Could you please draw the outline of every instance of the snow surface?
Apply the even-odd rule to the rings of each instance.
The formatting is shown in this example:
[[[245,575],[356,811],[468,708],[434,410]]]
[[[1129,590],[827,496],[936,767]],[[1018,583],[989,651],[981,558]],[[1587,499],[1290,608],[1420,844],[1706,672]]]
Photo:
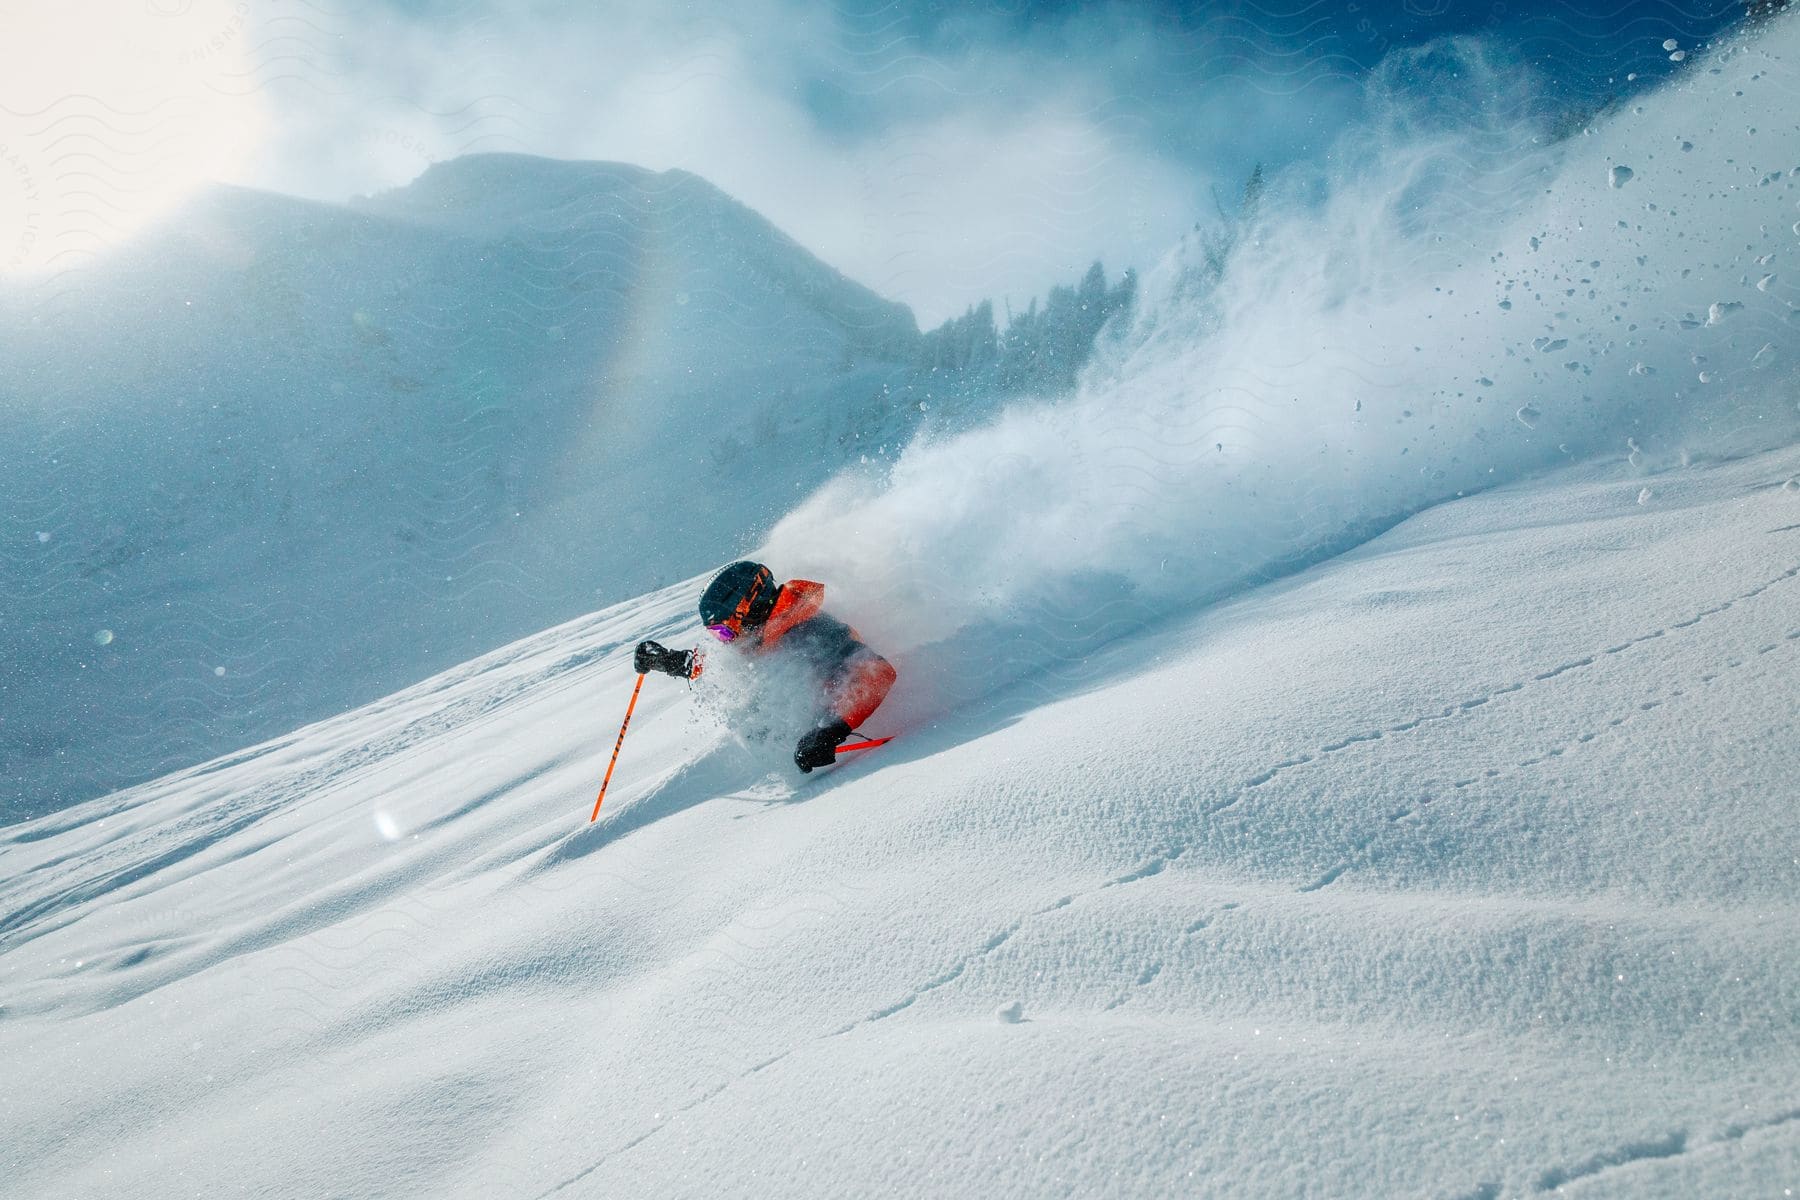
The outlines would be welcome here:
[[[1015,686],[798,786],[698,720],[687,686],[656,677],[646,686],[601,822],[584,824],[630,682],[627,645],[640,634],[690,630],[691,583],[549,631],[352,714],[5,834],[0,1038],[9,1194],[658,1195],[1076,1194],[1751,1195],[1800,1183],[1796,818],[1800,555],[1800,449],[1661,475],[1649,505],[1629,464],[1592,465],[1431,509],[1350,555],[1109,645],[1076,687]]]
[[[1466,46],[1396,54],[1390,74],[1407,79],[1330,180],[1279,180],[1228,254],[1200,235],[1169,256],[1074,397],[917,442],[885,469],[845,473],[789,513],[762,549],[783,574],[824,578],[832,608],[898,661],[902,682],[868,729],[896,742],[804,780],[712,718],[733,678],[721,656],[699,686],[649,681],[600,822],[585,822],[630,687],[629,646],[642,636],[691,645],[699,576],[541,633],[369,705],[228,756],[0,832],[0,1179],[19,1194],[556,1195],[1777,1195],[1800,1185],[1800,820],[1800,455],[1797,298],[1780,260],[1799,251],[1800,129],[1782,115],[1800,88],[1800,32],[1789,18],[1761,39],[1695,55],[1672,84],[1567,139],[1545,139],[1529,100]],[[458,195],[453,172],[414,191],[422,230]],[[482,224],[535,219],[496,200]]]

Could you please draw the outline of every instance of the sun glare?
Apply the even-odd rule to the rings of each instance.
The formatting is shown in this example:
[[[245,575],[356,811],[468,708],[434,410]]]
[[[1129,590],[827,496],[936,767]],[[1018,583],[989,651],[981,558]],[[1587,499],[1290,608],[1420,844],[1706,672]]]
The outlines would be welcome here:
[[[138,231],[209,180],[230,179],[260,141],[265,125],[251,5],[244,0],[28,0],[0,15],[0,273],[12,275],[73,269]]]

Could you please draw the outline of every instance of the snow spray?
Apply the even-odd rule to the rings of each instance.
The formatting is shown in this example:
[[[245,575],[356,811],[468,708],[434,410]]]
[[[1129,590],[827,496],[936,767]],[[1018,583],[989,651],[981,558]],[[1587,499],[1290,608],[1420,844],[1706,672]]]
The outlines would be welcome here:
[[[1278,174],[1259,203],[1232,226],[1196,231],[1148,275],[1130,319],[1114,319],[1074,396],[1017,404],[981,428],[918,440],[886,471],[837,477],[778,524],[760,555],[784,572],[831,581],[834,605],[916,677],[958,639],[980,646],[982,672],[1080,655],[1096,642],[1347,546],[1423,507],[1589,456],[1615,455],[1648,473],[1693,456],[1735,454],[1797,437],[1792,368],[1800,351],[1800,127],[1784,116],[1800,88],[1800,23],[1789,20],[1696,57],[1662,87],[1599,113],[1552,116],[1526,74],[1476,41],[1445,42],[1392,55],[1370,82],[1370,116],[1318,166]]]

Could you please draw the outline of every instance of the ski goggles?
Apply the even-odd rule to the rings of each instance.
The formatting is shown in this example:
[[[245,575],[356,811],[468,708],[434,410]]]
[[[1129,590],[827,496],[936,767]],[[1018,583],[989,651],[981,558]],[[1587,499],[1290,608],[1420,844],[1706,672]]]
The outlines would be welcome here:
[[[764,584],[764,578],[760,576],[755,579],[745,595],[739,602],[733,615],[723,622],[707,625],[708,630],[722,642],[730,642],[742,634],[745,620],[748,618]]]

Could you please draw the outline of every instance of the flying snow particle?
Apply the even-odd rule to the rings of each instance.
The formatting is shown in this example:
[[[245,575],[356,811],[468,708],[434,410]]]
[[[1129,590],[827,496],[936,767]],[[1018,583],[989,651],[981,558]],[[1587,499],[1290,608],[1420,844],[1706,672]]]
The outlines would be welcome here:
[[[36,531],[36,540],[41,544],[45,544],[51,541],[53,536],[51,532],[45,531]]]
[[[213,667],[213,674],[217,677],[223,677],[227,674],[227,670],[223,665]]]
[[[1776,274],[1768,274],[1759,279],[1756,285],[1758,291],[1767,292],[1776,279]]]
[[[997,1008],[994,1014],[997,1021],[1003,1024],[1017,1024],[1023,1020],[1023,1001],[1015,1000]]]
[[[1637,499],[1638,505],[1645,505],[1652,498],[1653,492],[1647,487],[1640,489]]]
[[[1630,368],[1629,374],[1636,376],[1649,376],[1656,374],[1656,369],[1640,361]]]
[[[1788,478],[1782,486],[1784,491],[1790,493],[1800,493],[1800,476]]]
[[[1710,327],[1719,325],[1730,315],[1744,308],[1743,303],[1734,301],[1720,301],[1711,304],[1708,311],[1708,316],[1705,324]]]
[[[1666,51],[1676,51],[1679,47],[1679,42],[1675,39],[1671,38],[1663,41],[1662,48]]]
[[[384,811],[379,810],[374,813],[374,823],[377,831],[383,839],[391,842],[399,839],[401,832],[397,823],[391,815]]]
[[[1669,61],[1678,63],[1684,61],[1687,56],[1687,52],[1683,50],[1676,50],[1668,56]]]
[[[1519,408],[1515,414],[1517,420],[1528,428],[1535,428],[1535,423],[1542,415],[1538,409],[1528,404]]]
[[[93,636],[93,640],[97,645],[104,646],[113,642],[115,636],[112,630],[103,628],[97,631]]]
[[[1715,374],[1710,371],[1702,371],[1698,373],[1698,381],[1703,384],[1712,383],[1715,378]]]
[[[1621,164],[1613,166],[1610,171],[1609,178],[1610,186],[1616,189],[1624,187],[1634,176],[1635,172],[1629,167]]]
[[[1766,366],[1772,360],[1775,353],[1774,343],[1765,343],[1752,358],[1752,366]]]

